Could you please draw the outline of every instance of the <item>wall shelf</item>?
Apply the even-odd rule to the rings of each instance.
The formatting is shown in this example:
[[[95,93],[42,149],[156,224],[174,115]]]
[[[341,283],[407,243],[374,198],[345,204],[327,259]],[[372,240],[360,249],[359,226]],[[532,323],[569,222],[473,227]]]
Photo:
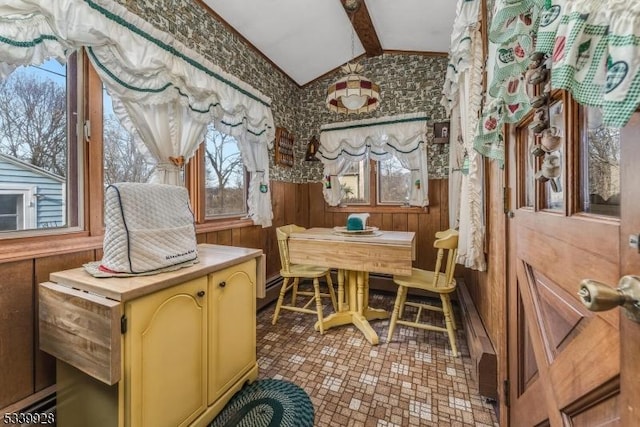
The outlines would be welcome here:
[[[291,167],[294,165],[295,151],[294,149],[295,145],[295,140],[294,135],[285,128],[281,127],[277,127],[275,137],[275,164],[283,166]]]

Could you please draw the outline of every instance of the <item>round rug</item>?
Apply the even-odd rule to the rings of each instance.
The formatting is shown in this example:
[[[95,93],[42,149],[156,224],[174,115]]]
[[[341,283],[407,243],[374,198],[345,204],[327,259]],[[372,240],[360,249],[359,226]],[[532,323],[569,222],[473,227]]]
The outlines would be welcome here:
[[[266,379],[255,382],[242,388],[229,402],[208,427],[313,427],[314,417],[314,410],[311,400],[304,390],[295,384],[285,380]]]

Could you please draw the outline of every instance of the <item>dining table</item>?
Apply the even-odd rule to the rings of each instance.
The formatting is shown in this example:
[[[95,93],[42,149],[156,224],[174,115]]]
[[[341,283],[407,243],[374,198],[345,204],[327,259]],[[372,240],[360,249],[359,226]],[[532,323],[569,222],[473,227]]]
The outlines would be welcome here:
[[[348,230],[344,227],[323,228],[315,227],[290,234],[288,243],[291,263],[313,265],[337,269],[338,291],[337,311],[323,319],[324,330],[343,325],[354,324],[372,345],[377,345],[379,341],[378,335],[369,323],[370,320],[385,319],[389,318],[389,314],[386,310],[369,307],[369,273],[375,273],[405,275],[411,274],[412,265],[415,258],[415,232],[380,230],[376,227],[367,227],[363,230]],[[319,330],[319,320],[314,326]]]

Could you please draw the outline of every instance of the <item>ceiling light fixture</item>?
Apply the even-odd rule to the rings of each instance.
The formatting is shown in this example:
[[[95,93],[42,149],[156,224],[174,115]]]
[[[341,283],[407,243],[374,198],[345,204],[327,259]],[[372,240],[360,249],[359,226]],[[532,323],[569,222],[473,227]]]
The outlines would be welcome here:
[[[360,75],[363,69],[361,65],[354,62],[341,67],[342,73],[347,74],[328,87],[327,92],[326,104],[328,109],[335,112],[348,114],[355,113],[363,113],[375,110],[380,105],[380,99],[379,86],[367,78]],[[360,0],[346,0],[344,6],[350,16],[352,34],[351,35],[352,58],[355,58],[355,30],[353,26],[354,15],[360,4]]]

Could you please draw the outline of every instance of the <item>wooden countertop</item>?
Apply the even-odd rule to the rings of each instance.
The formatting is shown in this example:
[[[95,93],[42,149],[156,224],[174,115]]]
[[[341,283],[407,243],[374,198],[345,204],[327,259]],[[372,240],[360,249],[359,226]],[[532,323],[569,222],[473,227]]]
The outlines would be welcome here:
[[[146,276],[102,278],[97,278],[89,274],[82,268],[78,268],[52,273],[49,281],[99,295],[117,301],[128,301],[177,284],[256,258],[260,258],[263,250],[229,246],[202,244],[198,247],[198,258],[199,262],[192,266],[169,272]],[[258,271],[262,270],[259,265]]]

